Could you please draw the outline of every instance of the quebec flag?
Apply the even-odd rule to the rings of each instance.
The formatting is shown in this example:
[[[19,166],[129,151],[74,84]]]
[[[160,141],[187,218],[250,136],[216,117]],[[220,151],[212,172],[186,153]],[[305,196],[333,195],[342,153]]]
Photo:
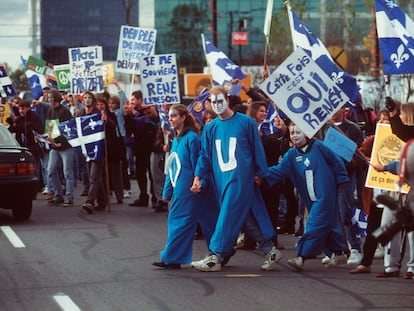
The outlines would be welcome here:
[[[228,86],[229,90],[231,88],[230,81],[234,79],[244,80],[246,76],[241,70],[239,66],[235,64],[221,51],[216,47],[209,41],[205,39],[203,33],[202,36],[203,46],[208,65],[209,65],[213,81],[213,85]],[[235,94],[230,92],[229,91],[229,95],[237,95]]]
[[[277,127],[275,125],[274,120],[278,113],[275,107],[272,103],[270,103],[267,110],[267,114],[265,120],[259,124],[259,130],[266,136],[274,133],[278,131]]]
[[[168,117],[162,106],[163,105],[156,105],[160,120],[160,125],[163,130],[168,131],[173,133],[174,131],[168,119]]]
[[[395,2],[394,0],[376,0],[376,20],[377,30],[384,69],[384,74],[407,74],[414,73],[414,23]]]
[[[356,103],[359,93],[359,88],[355,78],[341,69],[335,64],[323,43],[310,31],[306,27],[298,18],[296,14],[288,4],[287,6],[290,25],[292,36],[292,40],[295,47],[301,47],[326,73],[343,91],[349,98],[352,104]]]
[[[104,123],[101,119],[101,114],[95,114],[83,116],[68,120],[59,124],[59,130],[72,146],[81,148],[81,150],[87,161],[91,161],[104,159],[105,155],[105,144],[104,140],[105,136],[104,131]]]
[[[11,80],[7,74],[6,69],[2,66],[0,64],[0,84],[1,92],[0,90],[1,97],[7,97],[16,95],[16,92],[12,84]]]

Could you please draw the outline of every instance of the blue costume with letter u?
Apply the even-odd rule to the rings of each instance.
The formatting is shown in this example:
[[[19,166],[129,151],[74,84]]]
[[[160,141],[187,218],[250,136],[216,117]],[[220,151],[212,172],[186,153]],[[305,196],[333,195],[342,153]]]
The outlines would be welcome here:
[[[254,180],[255,176],[264,178],[267,174],[267,164],[264,152],[255,121],[247,116],[240,113],[236,113],[227,119],[216,118],[204,128],[202,138],[202,146],[196,169],[195,176],[205,178],[211,175],[214,182],[220,207],[220,211],[217,221],[215,230],[211,238],[209,246],[210,251],[223,257],[231,254],[238,235],[247,218],[254,221],[253,227],[258,229],[256,236],[267,241],[273,237],[275,232],[270,220],[258,187]],[[270,249],[264,249],[267,253]]]

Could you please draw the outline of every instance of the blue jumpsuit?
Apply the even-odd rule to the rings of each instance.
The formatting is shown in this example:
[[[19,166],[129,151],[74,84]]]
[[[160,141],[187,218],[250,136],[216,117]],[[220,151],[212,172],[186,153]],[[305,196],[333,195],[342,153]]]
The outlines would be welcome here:
[[[211,175],[215,186],[220,207],[220,211],[214,232],[211,238],[209,250],[223,257],[231,254],[238,235],[248,216],[254,220],[254,225],[259,230],[259,234],[266,240],[271,239],[275,234],[258,187],[254,182],[254,176],[265,177],[267,173],[267,164],[262,143],[258,134],[256,122],[252,118],[236,112],[231,118],[223,120],[216,118],[207,125],[203,131],[201,152],[197,164],[195,175],[204,178]]]
[[[200,137],[193,131],[184,129],[181,135],[174,138],[168,159],[168,170],[164,185],[163,194],[163,198],[172,198],[168,216],[168,237],[165,247],[160,256],[163,263],[168,264],[186,264],[191,262],[192,258],[192,245],[198,222],[199,222],[205,239],[208,245],[217,219],[218,211],[218,206],[214,191],[208,187],[199,194],[195,194],[190,191],[193,181],[195,168],[200,149]]]
[[[301,199],[309,212],[304,235],[299,239],[296,250],[296,254],[305,258],[313,257],[319,255],[323,252],[329,256],[335,251],[342,251],[346,249],[345,241],[339,220],[338,207],[336,203],[337,197],[337,185],[348,182],[349,180],[343,161],[321,142],[311,140],[307,150],[303,152],[297,148],[291,148],[284,156],[279,164],[269,168],[270,173],[267,182],[271,185],[286,178],[290,178],[297,190]]]

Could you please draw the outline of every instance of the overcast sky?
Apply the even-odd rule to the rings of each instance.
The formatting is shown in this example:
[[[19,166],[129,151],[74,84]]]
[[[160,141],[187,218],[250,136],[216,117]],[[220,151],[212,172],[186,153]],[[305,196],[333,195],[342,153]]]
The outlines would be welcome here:
[[[28,11],[28,0],[0,0],[0,63],[7,62],[14,70],[21,64],[20,57],[21,55],[26,58],[30,55],[29,44],[29,23],[30,21]]]

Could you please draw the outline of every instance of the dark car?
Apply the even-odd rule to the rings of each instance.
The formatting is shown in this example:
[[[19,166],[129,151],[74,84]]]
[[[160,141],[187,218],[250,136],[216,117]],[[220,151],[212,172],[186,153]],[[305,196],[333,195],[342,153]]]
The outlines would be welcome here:
[[[6,127],[0,124],[0,208],[7,209],[11,209],[14,217],[18,220],[28,220],[32,212],[32,200],[35,198],[38,191],[38,179],[35,173],[36,168],[34,158],[27,148],[20,146]]]

